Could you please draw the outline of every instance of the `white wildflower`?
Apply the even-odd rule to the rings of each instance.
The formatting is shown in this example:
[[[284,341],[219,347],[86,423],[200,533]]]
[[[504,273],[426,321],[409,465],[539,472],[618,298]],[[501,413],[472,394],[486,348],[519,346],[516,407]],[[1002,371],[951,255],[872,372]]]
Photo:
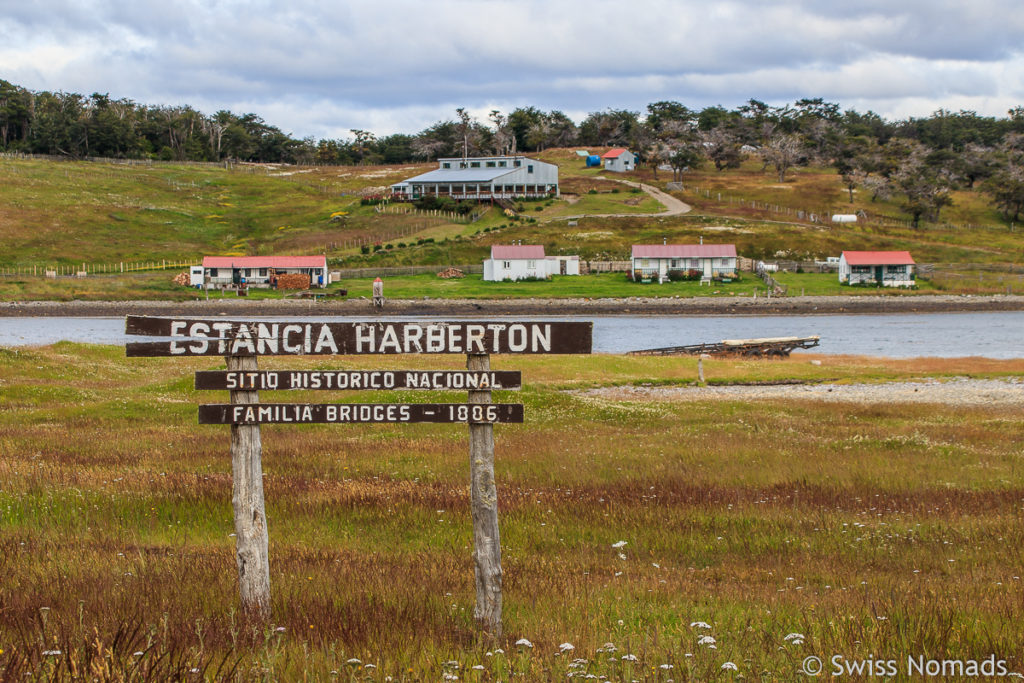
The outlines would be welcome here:
[[[58,649],[52,650],[45,650],[41,652],[42,656],[60,656],[62,653],[62,651]]]
[[[674,669],[674,665],[668,664],[661,664],[659,668],[666,671]]]
[[[690,628],[708,629],[712,629],[711,625],[703,621],[695,621],[690,624]]]
[[[637,657],[635,655],[631,654],[627,654],[620,657],[624,661],[628,661],[633,662],[637,661]]]
[[[619,559],[624,560],[628,559],[626,555],[622,553],[618,553],[618,555]]]
[[[482,665],[478,665],[480,664],[472,666],[473,670],[483,671],[486,668]]]
[[[621,540],[611,545],[613,546],[610,546],[616,549],[619,549],[626,546],[627,542],[623,540]]]
[[[346,664],[353,666],[356,666],[361,664],[362,663],[360,659],[355,658],[351,658],[346,661]]]
[[[793,632],[786,635],[784,639],[785,641],[789,641],[799,639],[803,639],[806,637],[802,634]]]
[[[559,648],[560,652],[566,652],[571,651],[575,649],[571,643],[565,642],[560,645]]]
[[[521,638],[516,641],[515,645],[524,647],[529,648],[533,648],[533,644],[529,640],[525,638]]]
[[[697,645],[712,645],[716,643],[716,639],[709,635],[706,635],[701,637],[698,641]]]
[[[732,662],[725,662],[721,667],[722,670],[726,670],[737,671],[738,669],[737,665]]]

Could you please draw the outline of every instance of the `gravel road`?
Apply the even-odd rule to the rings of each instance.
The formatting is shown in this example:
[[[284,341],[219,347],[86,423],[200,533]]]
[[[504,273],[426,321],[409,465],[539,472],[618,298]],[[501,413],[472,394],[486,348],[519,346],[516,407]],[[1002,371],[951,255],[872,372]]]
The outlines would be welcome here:
[[[669,401],[786,399],[862,403],[937,403],[945,405],[976,406],[981,405],[1024,406],[1024,378],[984,379],[954,378],[944,381],[934,380],[908,381],[874,384],[823,384],[681,387],[651,387],[639,386],[600,388],[574,392],[579,395],[614,401]]]

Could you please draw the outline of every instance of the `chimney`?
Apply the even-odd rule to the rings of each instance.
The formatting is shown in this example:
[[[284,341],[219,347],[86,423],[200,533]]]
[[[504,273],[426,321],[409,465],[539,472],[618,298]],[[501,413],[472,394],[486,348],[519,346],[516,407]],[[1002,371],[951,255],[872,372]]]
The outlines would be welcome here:
[[[667,245],[667,238],[665,237],[663,237],[663,245]]]
[[[703,236],[700,236],[700,245],[703,245]]]

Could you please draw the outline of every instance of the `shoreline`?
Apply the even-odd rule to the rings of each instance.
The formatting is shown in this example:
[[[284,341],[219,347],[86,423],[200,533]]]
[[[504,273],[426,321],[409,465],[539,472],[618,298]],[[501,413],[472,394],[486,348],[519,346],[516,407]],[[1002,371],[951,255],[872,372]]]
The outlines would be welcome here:
[[[725,297],[595,299],[516,299],[494,300],[450,299],[388,300],[383,309],[374,309],[370,300],[364,297],[327,301],[217,299],[182,302],[162,301],[56,301],[0,302],[0,317],[116,317],[126,315],[201,316],[450,316],[473,317],[533,315],[556,316],[617,315],[812,315],[1018,311],[1024,310],[1024,295],[902,295],[862,296],[812,296],[777,298]]]

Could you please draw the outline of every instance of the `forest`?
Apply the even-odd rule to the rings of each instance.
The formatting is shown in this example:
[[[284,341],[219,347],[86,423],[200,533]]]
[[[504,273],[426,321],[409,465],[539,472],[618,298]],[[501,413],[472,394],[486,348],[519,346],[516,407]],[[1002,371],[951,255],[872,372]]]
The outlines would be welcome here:
[[[782,184],[793,167],[812,165],[834,167],[851,195],[857,187],[874,198],[903,197],[912,221],[935,220],[955,189],[982,189],[1008,222],[1018,221],[1024,209],[1024,107],[1015,107],[1000,119],[970,111],[936,111],[928,117],[889,121],[871,111],[862,114],[821,98],[806,98],[778,107],[753,99],[731,110],[718,105],[697,110],[673,100],[649,103],[644,112],[610,108],[588,114],[578,125],[562,111],[544,111],[528,105],[506,113],[494,110],[481,122],[462,109],[419,132],[377,136],[368,130],[350,129],[351,137],[340,139],[295,138],[254,113],[239,114],[222,110],[209,116],[189,106],[154,106],[97,93],[89,95],[29,90],[0,79],[0,152],[40,154],[75,159],[94,157],[214,162],[233,161],[311,165],[397,164],[458,155],[533,153],[552,147],[622,146],[630,148],[656,174],[661,168],[678,180],[685,172],[708,164],[718,170],[738,167],[743,159],[755,154]]]

